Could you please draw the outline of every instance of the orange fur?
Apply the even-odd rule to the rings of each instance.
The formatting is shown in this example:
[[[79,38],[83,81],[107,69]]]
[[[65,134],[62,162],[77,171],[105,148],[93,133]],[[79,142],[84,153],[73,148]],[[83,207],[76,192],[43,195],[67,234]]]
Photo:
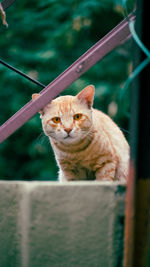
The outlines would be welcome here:
[[[41,118],[44,131],[49,138],[55,154],[56,160],[60,169],[59,172],[59,181],[82,180],[109,180],[113,181],[115,180],[126,181],[128,173],[129,147],[124,135],[118,127],[107,115],[100,111],[92,108],[94,93],[94,86],[90,85],[85,88],[76,96],[62,96],[57,98],[44,108]],[[77,114],[77,120],[73,119],[75,114]],[[57,123],[57,118],[59,118],[59,122]]]

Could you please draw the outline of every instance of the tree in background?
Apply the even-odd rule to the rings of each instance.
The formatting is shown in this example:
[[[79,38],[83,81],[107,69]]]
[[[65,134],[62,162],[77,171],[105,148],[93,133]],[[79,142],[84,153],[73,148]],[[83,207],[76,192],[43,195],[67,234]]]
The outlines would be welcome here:
[[[121,21],[124,17],[122,13],[119,0],[114,1],[110,0],[64,0],[60,1],[56,0],[43,0],[35,1],[24,0],[16,1],[7,11],[7,21],[9,25],[8,30],[0,24],[0,57],[32,77],[47,85],[96,42],[106,34]],[[14,134],[0,145],[0,178],[8,180],[56,180],[57,174],[57,168],[52,150],[47,139],[42,132],[41,122],[38,115],[36,115]],[[96,92],[94,106],[109,114],[117,123],[122,128],[128,129],[128,118],[127,114],[130,105],[129,94],[124,95],[123,103],[120,104],[119,100],[121,89],[132,68],[131,59],[131,43],[130,41],[116,49],[98,63],[85,74],[64,91],[63,94],[76,94],[88,84],[94,84],[96,88]],[[0,88],[0,125],[4,122],[27,102],[31,99],[32,94],[42,89],[13,72],[0,65],[0,75],[1,79]]]

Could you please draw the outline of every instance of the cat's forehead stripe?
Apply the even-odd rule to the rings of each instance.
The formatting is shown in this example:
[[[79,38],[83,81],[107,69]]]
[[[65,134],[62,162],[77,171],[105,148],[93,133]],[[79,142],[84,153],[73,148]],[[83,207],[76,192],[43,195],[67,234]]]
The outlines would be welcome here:
[[[73,113],[72,104],[71,102],[60,102],[62,103],[58,103],[58,110],[61,115],[65,113]]]

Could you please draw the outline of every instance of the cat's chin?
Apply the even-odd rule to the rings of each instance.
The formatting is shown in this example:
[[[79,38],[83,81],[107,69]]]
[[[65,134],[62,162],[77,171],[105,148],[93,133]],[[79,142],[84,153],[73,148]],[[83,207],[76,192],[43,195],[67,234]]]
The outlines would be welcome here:
[[[65,145],[72,145],[70,144],[74,145],[79,143],[80,142],[80,138],[75,137],[71,136],[67,136],[65,137],[62,139],[57,141],[59,141]]]
[[[65,137],[62,141],[64,144],[73,144],[78,142],[78,140],[77,139],[70,136]]]
[[[73,139],[71,136],[68,136],[64,137],[64,140],[68,140]]]

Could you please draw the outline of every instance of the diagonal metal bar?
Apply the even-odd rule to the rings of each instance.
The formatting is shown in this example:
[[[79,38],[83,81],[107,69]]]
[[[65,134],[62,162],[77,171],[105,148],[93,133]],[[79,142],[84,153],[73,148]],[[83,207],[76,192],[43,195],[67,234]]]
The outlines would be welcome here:
[[[131,35],[129,30],[128,23],[126,19],[125,19],[93,46],[76,61],[53,81],[40,92],[40,97],[35,101],[30,101],[9,119],[0,127],[0,144],[2,142],[19,128],[40,110],[46,105],[55,97],[76,80],[101,59],[108,53],[118,46],[125,42]],[[131,14],[130,17],[131,19],[135,19]]]

